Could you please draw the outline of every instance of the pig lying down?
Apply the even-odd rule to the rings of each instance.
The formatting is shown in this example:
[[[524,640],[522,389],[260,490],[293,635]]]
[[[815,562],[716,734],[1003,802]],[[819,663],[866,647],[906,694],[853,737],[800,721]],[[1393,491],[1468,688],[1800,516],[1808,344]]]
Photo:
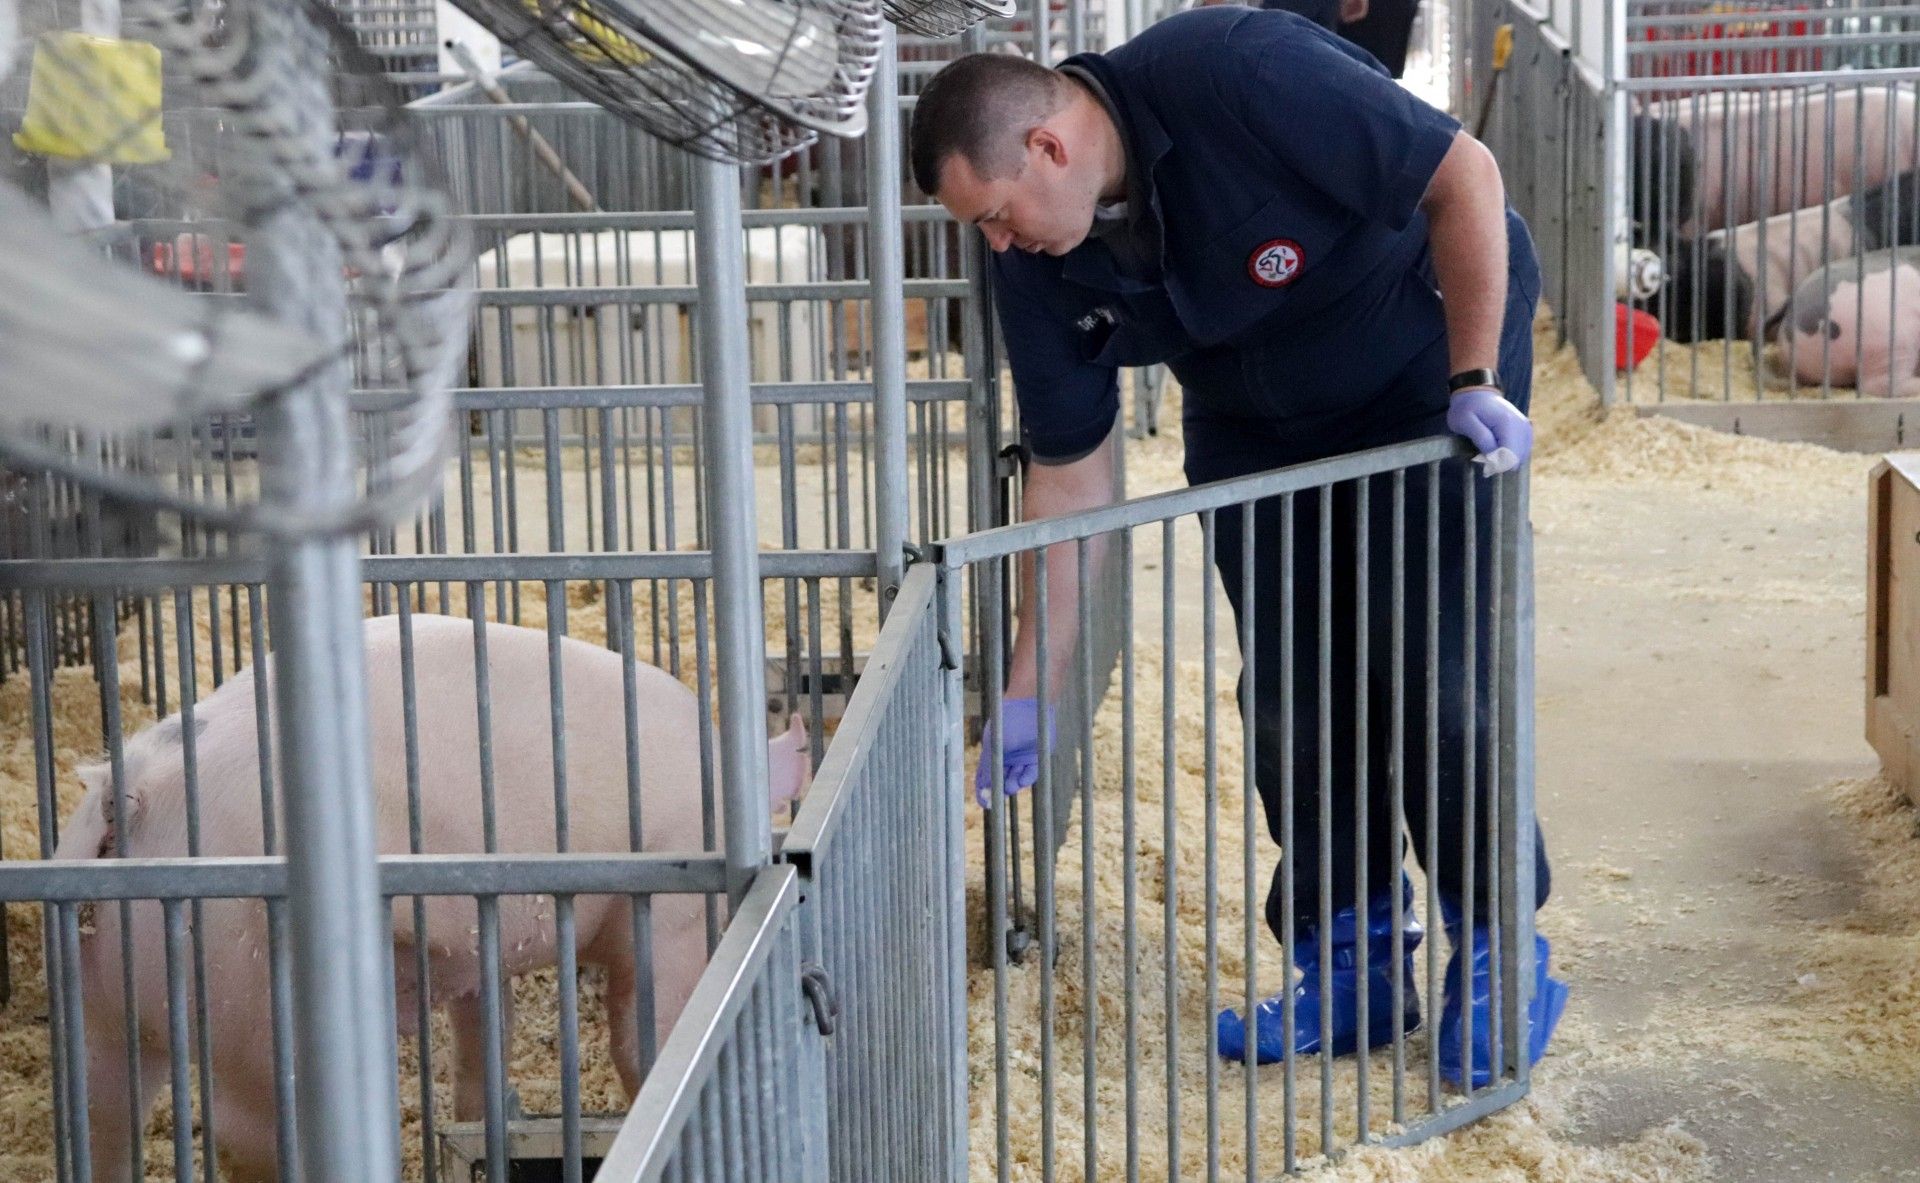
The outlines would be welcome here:
[[[1665,260],[1669,295],[1655,303],[1670,338],[1683,343],[1732,337],[1757,341],[1786,306],[1800,282],[1830,260],[1844,260],[1872,252],[1920,244],[1920,171],[1910,170],[1873,187],[1818,205],[1707,234],[1703,241],[1679,241]]]
[[[133,978],[139,1025],[139,1106],[130,1109],[119,903],[96,905],[80,939],[94,1179],[131,1183],[130,1145],[168,1076],[167,981],[162,906],[149,901],[132,904]],[[211,1023],[215,1135],[235,1181],[278,1179],[267,916],[261,900],[208,900],[200,921]],[[477,853],[485,850],[472,621],[424,614],[411,618],[422,854]],[[556,845],[547,634],[494,623],[486,627],[497,851],[512,854],[553,853]],[[623,853],[631,850],[622,658],[605,649],[567,638],[561,642],[568,805],[567,850],[578,853]],[[107,765],[80,770],[89,791],[62,831],[57,859],[128,858],[187,856],[188,814],[181,720],[174,716],[124,744],[124,816],[118,815]],[[417,949],[425,943],[432,1003],[450,1009],[455,1042],[455,1112],[461,1121],[484,1115],[485,1037],[476,903],[468,897],[427,899],[421,932],[410,900],[392,906],[396,1007],[402,1033],[410,1032],[418,996]],[[698,851],[703,845],[699,702],[693,693],[663,670],[635,663],[643,848]],[[240,673],[198,704],[193,726],[202,856],[244,857],[264,854],[253,669]],[[379,851],[408,854],[410,827],[399,619],[382,616],[364,624],[370,735]],[[578,963],[605,971],[613,1061],[629,1100],[640,1083],[632,907],[626,897],[585,896],[575,899]],[[706,964],[704,898],[661,896],[651,909],[656,1031],[663,1040]],[[522,896],[498,901],[503,980],[556,965],[558,936],[550,898]],[[776,804],[801,792],[809,773],[805,727],[798,718],[769,747],[770,796]],[[505,1019],[511,1041],[511,991],[501,990]]]
[[[1770,379],[1806,386],[1829,385],[1854,389],[1866,396],[1909,398],[1920,397],[1920,247],[1904,247],[1836,261],[1812,273],[1798,285],[1778,327],[1779,357],[1770,356]]]

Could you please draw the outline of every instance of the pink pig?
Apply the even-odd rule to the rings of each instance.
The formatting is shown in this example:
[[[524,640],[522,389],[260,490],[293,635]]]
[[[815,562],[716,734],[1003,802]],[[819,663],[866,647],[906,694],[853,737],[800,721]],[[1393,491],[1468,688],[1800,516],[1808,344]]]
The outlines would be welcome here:
[[[1803,385],[1834,385],[1881,397],[1920,397],[1920,247],[1871,252],[1859,258],[1840,260],[1806,278],[1796,289],[1783,326],[1782,345],[1796,382]]]
[[[129,1130],[142,1124],[168,1074],[167,997],[163,919],[159,903],[131,904],[141,1104],[129,1109],[119,903],[93,905],[80,942],[94,1179],[129,1182]],[[277,1180],[267,914],[261,901],[207,900],[200,921],[208,975],[216,1134],[236,1180]],[[423,614],[412,619],[422,853],[476,853],[484,850],[472,621]],[[556,851],[547,641],[545,632],[494,623],[486,627],[498,851],[535,855]],[[630,850],[622,658],[603,647],[562,640],[570,851],[619,854]],[[476,906],[470,898],[433,897],[425,904],[426,932],[416,932],[411,899],[392,906],[397,1014],[403,1035],[414,1031],[417,941],[427,942],[433,1002],[452,1011],[456,1117],[478,1121],[484,1110],[484,1034]],[[646,850],[701,850],[699,704],[694,694],[664,671],[636,662],[643,842]],[[195,730],[202,855],[236,857],[263,854],[253,670],[246,670],[197,704]],[[407,854],[409,835],[400,643],[397,617],[367,620],[364,632],[376,815],[381,853]],[[130,858],[187,855],[187,814],[179,715],[128,740],[124,749],[125,841]],[[614,1063],[630,1100],[640,1082],[631,904],[625,896],[575,899],[579,962],[605,970]],[[704,897],[661,896],[652,909],[653,973],[659,1036],[664,1039],[706,963]],[[524,896],[499,899],[500,945],[506,979],[554,965],[559,951],[550,900]],[[117,829],[109,769],[96,764],[79,772],[89,791],[63,831],[56,859],[113,858]],[[770,794],[775,804],[800,794],[809,776],[806,728],[796,714],[788,730],[769,744]]]
[[[1864,187],[1882,184],[1892,175],[1915,167],[1915,127],[1920,115],[1913,87],[1838,85],[1708,94],[1650,103],[1635,133],[1641,138],[1631,149],[1634,170],[1651,170],[1651,176],[1631,186],[1639,217],[1646,222],[1666,218],[1665,203],[1672,200],[1673,234],[1688,238],[1828,201]]]

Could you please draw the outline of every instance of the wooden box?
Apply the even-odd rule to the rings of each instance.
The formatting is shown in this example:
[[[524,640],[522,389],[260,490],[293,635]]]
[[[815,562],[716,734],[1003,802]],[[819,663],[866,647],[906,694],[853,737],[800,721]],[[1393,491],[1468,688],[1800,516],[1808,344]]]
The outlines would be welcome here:
[[[1886,776],[1920,804],[1920,451],[1888,454],[1872,471],[1869,482],[1867,608],[1866,735],[1880,756]]]

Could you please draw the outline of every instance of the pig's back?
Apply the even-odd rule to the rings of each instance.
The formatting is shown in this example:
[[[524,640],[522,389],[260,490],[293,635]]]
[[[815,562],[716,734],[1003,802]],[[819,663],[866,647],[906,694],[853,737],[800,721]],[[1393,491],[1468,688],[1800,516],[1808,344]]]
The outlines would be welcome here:
[[[425,818],[421,848],[426,853],[469,853],[485,849],[473,623],[459,618],[416,614],[411,621],[420,797]],[[511,853],[539,853],[557,850],[548,636],[544,631],[491,623],[486,630],[496,850]],[[625,851],[630,843],[625,694],[620,656],[598,646],[563,637],[561,644],[568,850]],[[668,673],[637,661],[634,672],[643,840],[648,849],[699,847],[702,830],[697,697]],[[369,619],[366,629],[369,706],[381,807],[383,850],[408,850],[409,826],[399,628],[396,617]]]

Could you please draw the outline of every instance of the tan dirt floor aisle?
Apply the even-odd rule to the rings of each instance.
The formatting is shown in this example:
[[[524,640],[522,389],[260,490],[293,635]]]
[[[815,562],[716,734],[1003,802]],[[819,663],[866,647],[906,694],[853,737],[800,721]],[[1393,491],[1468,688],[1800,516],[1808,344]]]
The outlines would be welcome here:
[[[1555,1064],[1542,1093],[1563,1100],[1573,1140],[1602,1143],[1672,1120],[1705,1143],[1708,1177],[1732,1181],[1920,1178],[1920,843],[1911,809],[1870,778],[1878,764],[1862,736],[1866,475],[1874,459],[1707,435],[1665,424],[1609,422],[1585,440],[1551,439],[1534,487],[1537,538],[1539,799],[1555,863],[1557,900],[1546,929],[1574,956],[1570,1051]],[[1566,409],[1555,358],[1542,367],[1546,425]]]

